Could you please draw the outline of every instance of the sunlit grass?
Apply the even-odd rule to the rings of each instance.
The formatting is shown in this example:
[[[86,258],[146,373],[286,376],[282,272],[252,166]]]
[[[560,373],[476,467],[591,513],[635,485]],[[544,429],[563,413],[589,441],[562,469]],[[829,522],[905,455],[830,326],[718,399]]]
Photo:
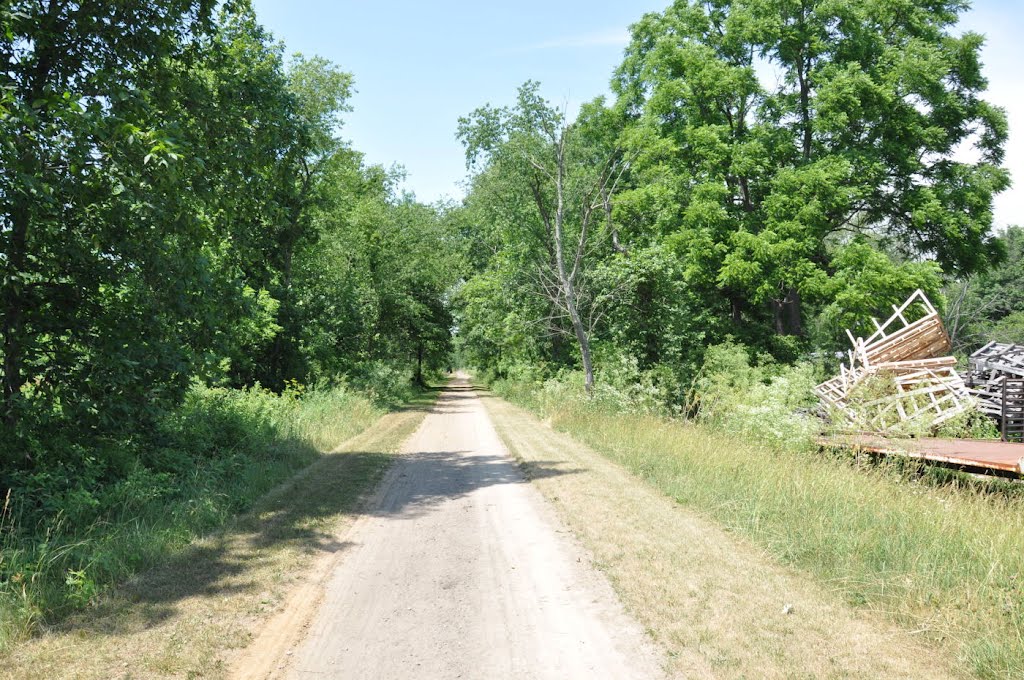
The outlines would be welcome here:
[[[567,432],[622,465],[680,503],[753,540],[780,561],[811,573],[854,605],[876,610],[957,655],[964,667],[981,677],[1024,677],[1024,497],[1009,485],[976,484],[949,474],[913,474],[890,466],[858,465],[848,458],[795,450],[780,450],[750,443],[749,437],[652,415],[620,414],[578,399],[538,402],[526,389],[500,387],[501,393],[543,412],[555,428]]]
[[[0,650],[28,636],[40,626],[96,602],[112,585],[160,561],[249,507],[270,489],[376,421],[384,411],[356,392],[342,389],[274,394],[264,390],[236,390],[195,388],[179,410],[167,418],[157,444],[145,450],[120,480],[97,487],[95,480],[65,483],[58,493],[51,478],[35,477],[26,481],[35,485],[13,490],[3,506],[0,531]],[[55,512],[40,511],[40,504],[54,506]]]

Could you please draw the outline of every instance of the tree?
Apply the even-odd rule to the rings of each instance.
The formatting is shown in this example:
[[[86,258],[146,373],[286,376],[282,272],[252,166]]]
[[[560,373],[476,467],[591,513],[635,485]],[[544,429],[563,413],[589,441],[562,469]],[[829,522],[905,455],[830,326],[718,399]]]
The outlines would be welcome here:
[[[226,370],[242,386],[261,380],[277,386],[302,372],[297,341],[302,326],[293,305],[292,258],[299,246],[318,239],[309,216],[309,206],[321,199],[319,177],[328,160],[345,151],[337,138],[338,115],[345,110],[352,77],[322,60],[296,58],[286,70],[281,52],[244,0],[223,4],[217,12],[204,0],[159,0],[110,3],[46,0],[40,3],[16,2],[0,15],[5,32],[0,41],[0,158],[5,170],[0,177],[0,417],[14,442],[3,449],[26,452],[57,428],[81,436],[114,436],[143,428],[180,399],[192,380],[222,381]]]
[[[960,352],[968,353],[990,341],[1024,344],[1024,244],[1024,228],[1012,225],[999,237],[1007,253],[1005,261],[981,273],[951,281],[945,292],[949,302],[945,318],[955,349]]]
[[[159,445],[160,428],[195,383],[281,389],[292,381],[329,382],[374,372],[395,382],[404,372],[419,379],[443,361],[451,343],[448,293],[460,268],[449,257],[444,210],[395,193],[396,173],[363,164],[362,156],[340,140],[341,115],[347,110],[353,77],[321,58],[283,58],[283,47],[259,24],[249,0],[127,0],[115,2],[19,1],[0,3],[0,291],[0,458],[10,473],[52,465],[75,469],[95,462],[114,477],[148,445]]]
[[[466,147],[467,166],[480,168],[476,189],[493,182],[499,192],[508,192],[510,197],[529,197],[524,203],[531,205],[524,224],[513,228],[524,229],[536,248],[533,254],[537,277],[537,289],[567,321],[580,353],[587,394],[593,392],[594,372],[590,337],[600,316],[588,279],[588,260],[593,251],[593,230],[610,225],[611,199],[628,164],[615,147],[601,146],[600,141],[586,135],[582,124],[567,124],[563,115],[539,96],[537,82],[528,82],[519,89],[517,104],[512,109],[486,106],[459,120],[459,137]],[[607,237],[619,248],[617,234],[612,228]]]
[[[632,42],[613,82],[619,107],[634,130],[644,130],[666,145],[657,153],[641,156],[634,173],[659,177],[664,195],[648,215],[648,223],[672,221],[670,238],[686,264],[690,282],[729,298],[734,322],[758,321],[766,305],[776,333],[803,334],[806,303],[829,303],[836,248],[852,235],[864,235],[909,258],[931,258],[949,272],[976,272],[1000,256],[999,242],[992,237],[992,196],[1008,186],[1008,175],[1001,165],[1006,134],[1005,114],[980,98],[986,86],[978,58],[982,37],[973,33],[954,36],[951,29],[964,5],[954,0],[936,2],[864,0],[837,3],[820,0],[679,0],[663,13],[647,15],[633,27]],[[956,152],[964,145],[974,149],[975,159],[965,162]]]
[[[917,289],[922,289],[931,300],[941,301],[942,272],[936,262],[903,262],[862,238],[835,249],[831,263],[834,272],[827,282],[828,289],[824,295],[831,301],[823,307],[817,316],[813,336],[814,346],[826,354],[834,355],[848,349],[847,329],[860,337],[868,337],[877,330],[872,318],[884,319],[889,316],[893,307],[899,305]]]
[[[179,325],[194,312],[161,277],[171,273],[187,281],[203,275],[197,252],[205,226],[186,211],[172,187],[183,160],[171,126],[161,119],[159,93],[175,89],[178,64],[196,57],[193,47],[209,32],[211,2],[204,0],[128,0],[117,2],[9,1],[0,15],[5,31],[0,40],[0,191],[0,351],[2,355],[0,413],[6,433],[14,432],[26,416],[59,408],[66,418],[101,425],[170,397],[187,378],[182,350],[175,343]],[[101,413],[99,403],[117,406]]]

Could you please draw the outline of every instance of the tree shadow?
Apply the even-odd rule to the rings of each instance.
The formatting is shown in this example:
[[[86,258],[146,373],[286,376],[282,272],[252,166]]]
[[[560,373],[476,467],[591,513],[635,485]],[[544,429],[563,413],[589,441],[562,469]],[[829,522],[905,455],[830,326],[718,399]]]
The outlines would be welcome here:
[[[266,569],[272,568],[274,551],[282,548],[310,558],[323,553],[336,553],[350,546],[333,532],[334,520],[339,514],[358,514],[363,492],[374,485],[393,462],[393,455],[381,452],[360,451],[328,454],[266,495],[248,512],[238,517],[223,529],[192,544],[126,583],[92,609],[73,616],[57,626],[57,630],[85,631],[96,634],[127,635],[159,625],[173,617],[186,600],[204,597],[228,597],[235,594],[258,594],[270,586]]]
[[[267,569],[273,569],[274,554],[283,549],[312,558],[319,554],[342,552],[354,546],[334,533],[338,515],[365,515],[402,521],[416,518],[486,487],[527,483],[531,479],[579,473],[559,463],[533,463],[523,468],[502,452],[426,451],[396,455],[380,451],[366,450],[328,454],[262,498],[253,508],[219,532],[193,544],[125,584],[95,608],[70,618],[56,628],[105,635],[128,635],[158,626],[173,617],[197,598],[221,598],[239,595],[258,597],[268,586]],[[476,396],[470,387],[447,386],[429,412],[435,414],[465,412]],[[364,493],[377,486],[386,473],[389,481],[368,499]],[[428,410],[422,405],[409,405],[408,409]]]
[[[436,506],[457,501],[489,486],[527,484],[532,479],[559,476],[578,473],[580,469],[567,467],[562,464],[534,462],[526,470],[504,453],[480,453],[454,450],[450,451],[431,451],[405,454],[393,473],[394,477],[378,504],[366,511],[375,516],[398,519],[414,519],[433,510]]]

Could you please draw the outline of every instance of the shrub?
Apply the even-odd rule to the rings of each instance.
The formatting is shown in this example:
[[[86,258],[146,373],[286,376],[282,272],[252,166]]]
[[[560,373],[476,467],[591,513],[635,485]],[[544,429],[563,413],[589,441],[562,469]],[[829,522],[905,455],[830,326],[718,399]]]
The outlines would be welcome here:
[[[768,356],[759,357],[759,363],[752,363],[746,348],[734,342],[707,348],[706,360],[685,396],[676,372],[665,365],[642,371],[635,359],[622,355],[605,356],[597,367],[594,394],[588,399],[583,390],[583,372],[564,369],[547,378],[528,367],[508,371],[508,377],[490,383],[496,393],[548,417],[568,408],[605,411],[611,413],[666,415],[692,417],[705,424],[773,446],[797,450],[811,449],[823,423],[811,413],[817,402],[812,392],[817,379],[815,366],[803,362],[792,366],[777,364]]]
[[[760,364],[752,365],[748,352],[743,346],[731,342],[708,348],[705,364],[694,382],[690,404],[699,421],[733,434],[740,435],[772,446],[790,449],[808,449],[813,446],[815,436],[820,432],[822,423],[809,412],[817,404],[812,389],[817,382],[815,367],[808,363],[799,363],[793,366],[778,365],[763,357]]]
[[[412,380],[412,370],[407,367],[397,367],[393,364],[381,361],[373,361],[361,364],[353,374],[352,383],[355,387],[366,394],[372,402],[383,407],[393,407],[406,402],[412,398],[414,391]]]
[[[249,507],[263,493],[376,420],[381,411],[366,398],[343,386],[308,391],[291,384],[281,396],[258,387],[242,390],[193,386],[180,407],[165,416],[146,442],[138,437],[40,461],[33,472],[7,471],[1,481],[7,489],[0,515],[0,647],[29,633],[41,620],[53,620],[96,601],[111,585],[157,561]]]

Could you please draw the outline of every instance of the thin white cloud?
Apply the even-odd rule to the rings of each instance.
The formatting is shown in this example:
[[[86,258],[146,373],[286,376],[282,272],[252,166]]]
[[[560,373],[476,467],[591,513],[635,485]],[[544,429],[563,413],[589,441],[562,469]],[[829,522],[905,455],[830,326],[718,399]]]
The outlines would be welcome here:
[[[964,15],[960,25],[960,30],[972,30],[987,36],[981,55],[984,75],[988,78],[989,86],[982,98],[1006,110],[1009,126],[1009,137],[1005,147],[1006,154],[1004,165],[1010,171],[1013,184],[1009,189],[994,198],[994,221],[997,228],[1015,224],[1024,226],[1024,100],[1020,95],[1020,53],[1019,36],[1024,27],[1024,12],[1008,3],[1001,7],[980,3]]]
[[[523,53],[546,50],[571,49],[599,47],[624,47],[629,44],[630,36],[628,29],[618,28],[576,35],[564,36],[529,45],[516,47],[503,51],[504,54]]]

